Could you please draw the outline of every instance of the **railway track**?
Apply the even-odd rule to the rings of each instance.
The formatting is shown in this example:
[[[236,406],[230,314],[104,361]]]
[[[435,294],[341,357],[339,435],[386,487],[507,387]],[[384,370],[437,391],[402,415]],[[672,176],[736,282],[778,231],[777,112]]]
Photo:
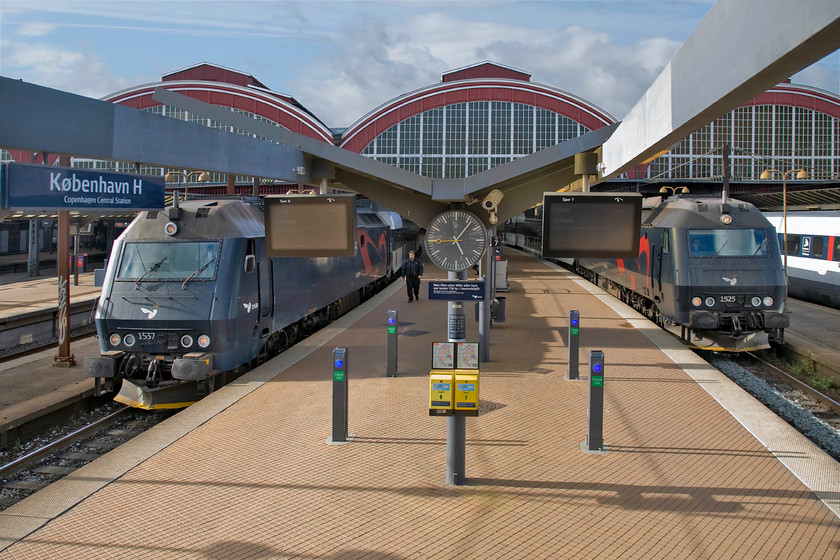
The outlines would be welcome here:
[[[35,439],[21,448],[4,453],[5,464],[0,465],[0,512],[5,509],[101,456],[173,415],[177,411],[141,411],[111,403],[93,412],[78,426],[64,430],[68,433],[53,433]]]
[[[777,367],[755,354],[745,352],[738,354],[721,354],[698,350],[698,354],[796,429],[815,444],[836,460],[840,461],[840,403]]]
[[[816,415],[836,428],[840,428],[840,402],[820,391],[793,375],[781,369],[753,353],[744,354],[760,368],[756,373],[763,375],[768,374],[778,381],[777,388],[784,391],[792,397],[798,399],[801,405],[812,411]]]

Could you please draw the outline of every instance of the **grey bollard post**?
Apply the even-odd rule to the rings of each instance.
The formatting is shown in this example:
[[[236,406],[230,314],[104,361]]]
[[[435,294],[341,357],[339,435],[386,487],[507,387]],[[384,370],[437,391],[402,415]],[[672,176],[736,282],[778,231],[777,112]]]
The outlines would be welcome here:
[[[590,373],[588,419],[588,429],[586,442],[588,451],[604,451],[603,430],[604,400],[604,352],[599,350],[591,350],[590,355]]]
[[[566,377],[569,380],[579,380],[579,328],[580,324],[579,311],[575,310],[570,310],[568,344],[568,373]]]
[[[333,351],[333,392],[332,415],[332,442],[346,442],[348,429],[348,414],[347,357],[348,353],[346,348],[336,347]]]
[[[398,374],[398,336],[397,332],[398,318],[398,314],[396,310],[388,310],[386,340],[387,338],[386,353],[386,377],[396,377]]]

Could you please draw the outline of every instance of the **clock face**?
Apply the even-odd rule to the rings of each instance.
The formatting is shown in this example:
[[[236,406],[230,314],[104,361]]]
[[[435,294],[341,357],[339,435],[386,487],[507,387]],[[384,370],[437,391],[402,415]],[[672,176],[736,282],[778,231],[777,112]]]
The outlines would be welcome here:
[[[426,251],[433,263],[444,270],[455,271],[465,270],[478,262],[481,258],[487,246],[487,233],[485,227],[478,217],[471,213],[463,210],[448,210],[435,217],[428,226],[424,243]]]

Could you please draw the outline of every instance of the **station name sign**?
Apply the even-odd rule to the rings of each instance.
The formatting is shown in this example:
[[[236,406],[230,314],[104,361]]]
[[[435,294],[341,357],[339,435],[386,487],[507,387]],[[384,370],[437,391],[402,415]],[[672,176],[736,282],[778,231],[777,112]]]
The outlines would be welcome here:
[[[9,209],[60,210],[110,210],[125,211],[154,210],[164,208],[165,185],[163,177],[136,174],[110,173],[67,167],[6,163],[2,169],[2,207]]]

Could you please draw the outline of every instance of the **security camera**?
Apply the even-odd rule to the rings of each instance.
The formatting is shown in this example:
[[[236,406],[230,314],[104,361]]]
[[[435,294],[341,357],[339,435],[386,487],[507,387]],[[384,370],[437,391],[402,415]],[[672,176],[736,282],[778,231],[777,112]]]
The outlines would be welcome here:
[[[499,203],[502,199],[504,195],[500,190],[495,189],[490,191],[487,195],[483,200],[481,204],[484,209],[488,211],[494,212],[496,210]]]

